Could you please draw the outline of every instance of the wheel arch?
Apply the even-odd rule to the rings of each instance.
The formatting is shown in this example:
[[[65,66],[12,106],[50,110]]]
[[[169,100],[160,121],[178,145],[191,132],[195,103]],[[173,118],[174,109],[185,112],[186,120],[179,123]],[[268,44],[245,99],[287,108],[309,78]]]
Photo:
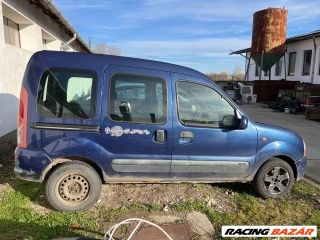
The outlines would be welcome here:
[[[73,161],[78,161],[86,163],[92,167],[98,174],[99,175],[102,182],[105,182],[105,174],[103,170],[99,167],[97,163],[88,158],[84,157],[74,156],[68,156],[66,157],[58,158],[53,160],[42,172],[41,177],[40,176],[41,181],[46,181],[47,179],[54,170],[58,167],[65,163]]]
[[[271,161],[275,158],[281,159],[282,160],[289,164],[293,171],[294,175],[294,178],[296,181],[298,173],[297,172],[297,167],[294,160],[288,156],[284,155],[276,155],[274,156],[267,159],[269,160],[264,161],[255,172],[254,174],[254,178],[258,173],[259,171],[267,162]]]
[[[287,156],[283,155],[278,155],[273,157],[278,158],[285,161],[286,162],[290,165],[293,171],[295,180],[297,179],[297,174],[298,176],[297,170],[298,172],[297,167],[294,160],[291,158]]]

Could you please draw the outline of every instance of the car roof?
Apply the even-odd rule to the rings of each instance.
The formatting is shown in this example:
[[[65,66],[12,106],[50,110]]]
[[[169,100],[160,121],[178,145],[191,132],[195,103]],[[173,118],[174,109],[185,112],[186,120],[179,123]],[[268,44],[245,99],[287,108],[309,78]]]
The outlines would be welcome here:
[[[34,56],[38,55],[38,57],[44,60],[71,61],[87,61],[91,63],[99,63],[99,66],[103,62],[105,66],[110,65],[116,65],[136,67],[158,70],[166,71],[170,72],[190,75],[206,79],[208,80],[208,77],[202,73],[190,68],[174,64],[163,62],[151,60],[135,58],[130,57],[116,56],[102,54],[98,54],[78,52],[51,51],[46,50],[40,51],[35,53]]]

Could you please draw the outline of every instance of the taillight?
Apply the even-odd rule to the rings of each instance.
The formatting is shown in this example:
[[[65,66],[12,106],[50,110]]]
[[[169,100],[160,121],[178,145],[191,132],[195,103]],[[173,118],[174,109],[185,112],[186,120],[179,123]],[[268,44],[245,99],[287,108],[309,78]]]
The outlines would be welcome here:
[[[27,146],[27,128],[28,102],[28,94],[25,88],[22,86],[20,94],[20,101],[18,117],[17,139],[18,146],[22,148],[26,148]]]

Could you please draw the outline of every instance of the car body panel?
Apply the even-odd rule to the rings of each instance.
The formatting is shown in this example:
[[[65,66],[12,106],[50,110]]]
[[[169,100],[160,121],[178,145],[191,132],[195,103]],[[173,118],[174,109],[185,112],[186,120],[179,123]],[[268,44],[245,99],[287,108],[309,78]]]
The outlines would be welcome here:
[[[182,79],[206,85],[215,90],[234,108],[239,115],[247,118],[246,114],[214,83],[204,75],[194,70],[176,65],[147,60],[122,57],[91,54],[47,51],[42,51],[34,54],[31,58],[26,69],[22,85],[28,93],[27,144],[26,148],[17,147],[15,154],[15,173],[23,178],[34,181],[42,181],[45,175],[53,165],[68,159],[82,159],[100,170],[106,182],[177,182],[182,181],[205,182],[234,181],[252,181],[256,172],[267,160],[275,156],[284,156],[292,160],[297,167],[297,179],[302,178],[305,170],[306,160],[303,154],[304,150],[302,138],[291,131],[272,126],[262,125],[249,120],[246,129],[214,129],[199,127],[189,127],[182,124],[177,116],[176,81]],[[40,78],[44,71],[56,68],[69,69],[84,69],[94,72],[97,77],[95,115],[88,119],[76,119],[44,117],[37,112],[37,97]],[[115,122],[108,117],[109,82],[114,73],[127,73],[136,75],[157,77],[165,80],[167,85],[167,121],[163,124],[145,124],[126,122]],[[184,131],[192,131],[196,140],[192,144],[181,142],[179,134]],[[166,133],[166,140],[163,144],[155,142],[154,134],[159,129]]]
[[[247,177],[253,170],[257,145],[257,131],[254,125],[249,122],[246,129],[229,129],[215,128],[191,126],[187,126],[181,123],[178,116],[178,108],[175,107],[173,115],[173,146],[171,176],[174,178],[188,177],[194,179],[206,179],[211,178],[222,179],[226,178],[231,179],[237,179]],[[192,76],[180,74],[173,74],[173,79],[172,86],[173,92],[176,92],[176,83],[181,80],[193,83],[199,83],[212,89],[219,92],[219,88],[211,81]],[[181,142],[180,132],[190,132],[194,134],[194,138],[192,142],[188,143]],[[174,105],[178,106],[176,96],[174,96]],[[224,96],[230,103],[234,103],[228,96]],[[232,105],[237,109],[236,106]]]
[[[258,143],[257,158],[257,162],[266,160],[274,156],[279,156],[283,155],[288,157],[296,161],[302,158],[304,149],[302,138],[294,132],[283,128],[271,125],[259,123],[255,123],[258,133]]]
[[[167,110],[167,118],[165,123],[159,123],[151,124],[143,123],[123,122],[111,120],[109,116],[108,109],[109,94],[104,94],[103,99],[104,106],[102,110],[100,137],[100,159],[104,170],[111,181],[118,181],[123,177],[131,179],[139,178],[143,180],[161,178],[169,178],[170,171],[172,144],[172,117],[168,107]],[[110,65],[105,68],[105,79],[106,92],[109,92],[109,80],[116,74],[129,74],[137,76],[153,77],[165,80],[167,87],[167,105],[171,107],[171,89],[167,86],[170,86],[170,73],[165,71],[156,70],[144,68]],[[166,132],[166,141],[162,143],[155,142],[155,134],[157,130],[162,130]],[[117,130],[119,132],[112,132]]]

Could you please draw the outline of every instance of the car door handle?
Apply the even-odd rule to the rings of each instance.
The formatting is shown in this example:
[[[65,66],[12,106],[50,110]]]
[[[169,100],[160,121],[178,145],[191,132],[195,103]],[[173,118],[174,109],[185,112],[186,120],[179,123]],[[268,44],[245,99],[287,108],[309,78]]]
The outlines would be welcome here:
[[[181,131],[180,134],[179,139],[179,143],[184,144],[193,142],[194,138],[194,134],[192,132],[188,131]]]
[[[154,133],[154,141],[158,143],[162,143],[166,142],[167,136],[166,130],[156,130]]]

